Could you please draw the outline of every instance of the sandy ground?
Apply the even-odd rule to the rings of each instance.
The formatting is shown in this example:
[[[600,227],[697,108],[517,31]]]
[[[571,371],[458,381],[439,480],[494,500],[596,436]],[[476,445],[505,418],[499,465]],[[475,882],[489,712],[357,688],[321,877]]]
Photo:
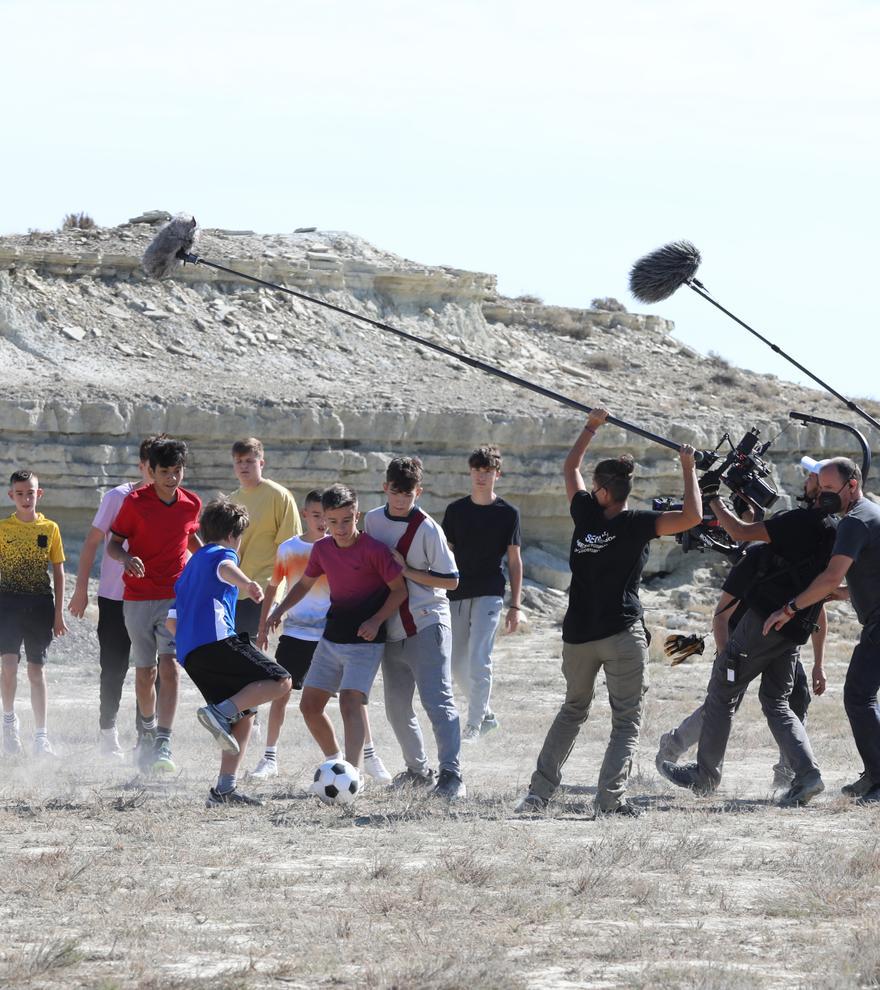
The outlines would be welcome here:
[[[529,634],[498,640],[496,706],[502,727],[464,751],[469,800],[451,808],[426,796],[404,797],[369,787],[350,812],[324,807],[303,792],[319,755],[292,711],[280,747],[282,774],[257,790],[267,801],[264,809],[209,809],[203,803],[219,762],[212,741],[194,720],[199,695],[185,683],[174,737],[180,776],[163,784],[137,782],[130,765],[107,767],[96,758],[97,666],[93,624],[83,620],[53,649],[49,721],[61,757],[50,763],[25,759],[0,763],[0,844],[4,895],[0,902],[0,985],[12,987],[166,988],[337,987],[399,988],[740,987],[863,987],[880,982],[879,811],[853,807],[838,791],[860,768],[842,709],[845,636],[833,641],[827,696],[814,700],[808,723],[828,790],[805,810],[779,810],[768,793],[775,753],[753,689],[734,727],[721,791],[707,800],[675,789],[658,777],[653,763],[658,736],[699,703],[708,672],[707,659],[672,668],[653,661],[641,750],[631,785],[631,796],[648,811],[640,820],[592,819],[591,800],[610,721],[603,688],[566,770],[564,791],[545,816],[523,820],[511,814],[561,696],[559,627],[547,616]],[[377,687],[371,709],[380,751],[392,770],[402,768]],[[121,723],[130,746],[134,689],[127,683]],[[25,691],[19,705],[26,735],[32,726]]]

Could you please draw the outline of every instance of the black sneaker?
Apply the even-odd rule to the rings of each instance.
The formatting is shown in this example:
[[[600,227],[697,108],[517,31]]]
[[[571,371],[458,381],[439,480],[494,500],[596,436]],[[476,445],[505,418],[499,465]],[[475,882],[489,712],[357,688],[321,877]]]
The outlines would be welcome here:
[[[408,768],[394,776],[391,785],[393,789],[412,788],[424,788],[435,785],[437,780],[434,770],[429,768],[424,774],[416,772]]]
[[[466,788],[461,777],[450,770],[444,769],[440,771],[436,786],[429,792],[433,795],[451,800],[457,800],[465,798],[467,794]]]
[[[251,797],[238,791],[237,789],[227,792],[222,793],[217,791],[213,786],[210,790],[206,803],[206,807],[211,807],[225,805],[248,806],[263,807],[265,802],[257,798]]]
[[[869,790],[858,799],[856,803],[859,805],[867,805],[880,802],[880,785],[873,785]]]
[[[789,789],[778,802],[781,807],[801,807],[805,805],[814,797],[825,789],[820,775],[817,770],[800,779],[796,778]]]
[[[530,790],[524,796],[519,799],[514,807],[514,813],[519,814],[541,814],[548,808],[549,800]]]
[[[677,786],[691,790],[700,795],[706,795],[710,791],[699,782],[699,772],[697,763],[690,763],[681,765],[666,761],[661,764],[659,769],[662,776]]]
[[[635,818],[639,817],[644,814],[644,809],[631,803],[624,798],[615,808],[606,810],[597,808],[596,813],[597,817],[602,816],[612,815]]]
[[[846,785],[841,788],[841,793],[847,796],[859,798],[863,797],[874,787],[874,782],[870,774],[865,769],[856,781]]]

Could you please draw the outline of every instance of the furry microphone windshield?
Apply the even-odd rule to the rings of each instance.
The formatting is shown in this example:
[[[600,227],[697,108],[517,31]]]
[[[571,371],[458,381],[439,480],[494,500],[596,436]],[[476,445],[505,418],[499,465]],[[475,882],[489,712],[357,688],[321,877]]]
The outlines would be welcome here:
[[[644,256],[633,265],[629,276],[630,290],[635,298],[641,302],[650,304],[662,301],[669,297],[682,285],[694,278],[701,262],[700,253],[691,242],[683,240],[670,243]]]
[[[159,232],[144,253],[142,264],[145,271],[150,276],[161,279],[168,276],[184,262],[184,256],[190,252],[195,238],[197,226],[195,218],[187,214],[177,214]]]

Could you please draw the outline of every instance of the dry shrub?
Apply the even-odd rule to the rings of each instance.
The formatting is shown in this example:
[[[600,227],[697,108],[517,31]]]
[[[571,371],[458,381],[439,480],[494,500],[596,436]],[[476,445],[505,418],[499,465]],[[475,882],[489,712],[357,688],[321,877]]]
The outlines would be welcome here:
[[[91,216],[84,212],[66,214],[62,222],[62,229],[67,230],[71,229],[88,230],[94,229],[97,225]]]
[[[741,379],[739,375],[736,371],[731,369],[717,372],[709,377],[709,382],[727,387],[735,387],[741,383]]]
[[[592,356],[588,362],[589,366],[600,371],[613,371],[622,369],[622,361],[616,355],[601,353]]]

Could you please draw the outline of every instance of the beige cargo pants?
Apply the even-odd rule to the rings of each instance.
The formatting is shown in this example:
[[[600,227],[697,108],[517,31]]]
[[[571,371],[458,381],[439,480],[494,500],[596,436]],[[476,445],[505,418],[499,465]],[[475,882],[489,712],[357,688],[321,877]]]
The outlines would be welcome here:
[[[595,683],[600,670],[604,671],[612,714],[611,735],[600,771],[595,805],[601,811],[612,811],[622,802],[634,754],[638,745],[643,696],[647,688],[648,651],[645,630],[638,621],[630,628],[606,638],[581,644],[563,643],[562,669],[567,685],[565,699],[545,739],[530,786],[531,791],[548,800],[560,784],[563,767],[571,752],[582,725],[588,718],[595,691]]]

